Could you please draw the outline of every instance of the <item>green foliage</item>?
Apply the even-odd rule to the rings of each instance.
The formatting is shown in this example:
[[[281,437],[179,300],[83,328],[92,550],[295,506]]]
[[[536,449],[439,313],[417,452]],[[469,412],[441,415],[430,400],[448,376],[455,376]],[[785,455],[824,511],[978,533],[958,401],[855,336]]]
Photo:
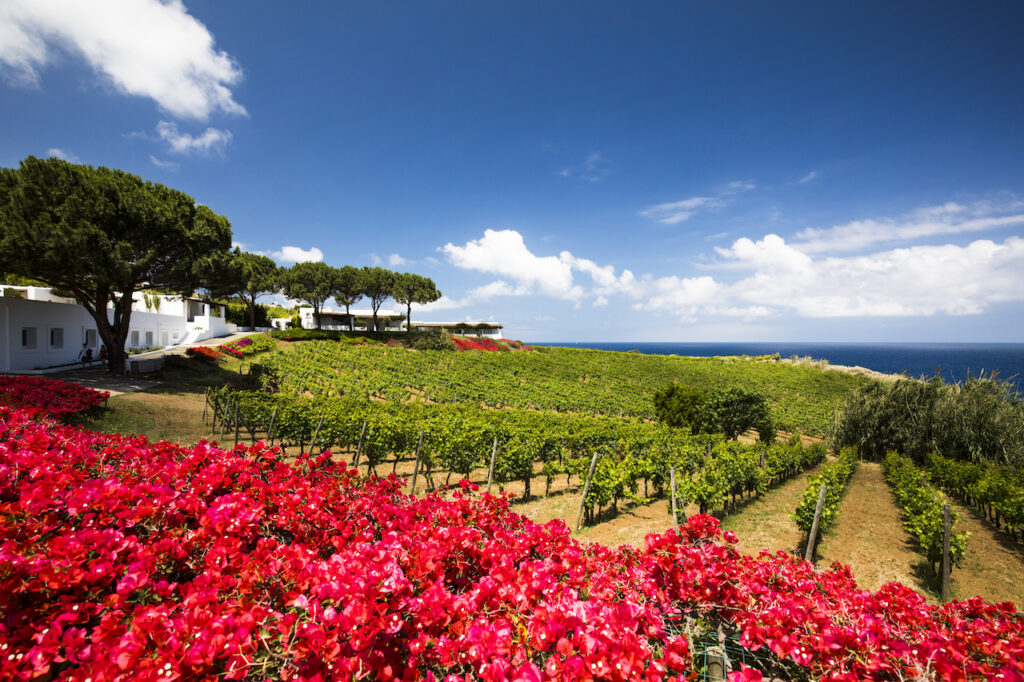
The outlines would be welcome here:
[[[858,454],[855,448],[850,447],[843,450],[837,459],[823,466],[820,472],[809,479],[808,485],[803,497],[795,512],[795,520],[799,528],[805,532],[809,532],[812,526],[821,485],[826,485],[826,492],[818,527],[822,533],[831,526],[837,515],[839,506],[849,481],[859,462]]]
[[[853,388],[869,380],[846,374],[771,362],[657,356],[561,348],[551,348],[525,353],[452,353],[444,351],[402,352],[379,346],[350,346],[321,341],[298,344],[286,353],[272,353],[260,361],[278,378],[282,390],[291,393],[370,395],[386,400],[405,401],[421,395],[441,403],[468,403],[498,408],[520,408],[657,418],[653,406],[653,388],[676,382],[710,389],[740,387],[765,395],[780,429],[820,434],[833,418],[833,410]],[[274,336],[300,338],[300,334],[292,330]],[[341,338],[343,333],[333,333],[329,338]]]
[[[229,302],[226,305],[226,321],[241,326],[266,327],[270,327],[270,318],[267,306],[256,303],[252,310],[252,317],[250,317],[250,309],[247,303],[241,302]]]
[[[337,269],[337,290],[335,294],[335,302],[345,307],[346,315],[349,315],[351,306],[363,297],[361,278],[361,271],[353,266],[347,265]]]
[[[379,331],[378,317],[377,313],[383,302],[393,294],[396,276],[394,272],[378,267],[362,267],[359,277],[360,285],[360,291],[370,302],[373,313],[373,331]]]
[[[683,384],[670,384],[654,394],[654,404],[659,420],[672,426],[689,428],[696,433],[724,433],[728,439],[734,439],[749,428],[757,428],[762,439],[770,443],[774,438],[774,426],[765,396],[740,388],[727,388],[710,390]]]
[[[246,308],[247,319],[237,323],[243,326],[268,326],[264,310],[262,324],[257,318],[257,307],[256,300],[261,296],[275,293],[282,288],[282,274],[273,260],[266,256],[241,251],[237,248],[228,254],[218,254],[203,261],[199,267],[204,279],[204,286],[213,298],[239,297]]]
[[[34,278],[74,296],[93,316],[100,336],[109,353],[110,371],[123,372],[124,347],[129,328],[133,293],[143,285],[159,290],[189,293],[201,284],[198,263],[230,248],[231,232],[229,220],[196,203],[190,195],[118,170],[74,164],[55,158],[43,160],[28,156],[17,169],[0,169],[0,271]],[[107,303],[115,307],[108,319]]]
[[[944,497],[926,481],[924,476],[909,457],[890,451],[883,460],[883,471],[893,494],[904,511],[904,526],[917,540],[933,568],[941,561],[944,535]],[[951,561],[959,567],[963,559],[969,534],[965,532],[955,533],[957,515],[955,511],[951,511]]]
[[[901,452],[922,463],[931,451],[953,459],[1006,464],[1019,468],[1024,466],[1024,405],[1013,387],[994,378],[970,378],[961,385],[947,385],[938,376],[927,382],[903,379],[890,384],[878,383],[865,385],[848,397],[830,432],[832,447],[856,446],[864,456],[876,459],[889,450]]]
[[[281,279],[285,296],[289,298],[307,303],[312,307],[315,321],[318,329],[320,325],[321,311],[324,303],[337,292],[337,270],[322,262],[301,262],[282,272]]]
[[[943,489],[979,506],[992,521],[1024,535],[1024,471],[1007,466],[976,463],[945,458],[931,452],[927,459],[929,471],[934,479]]]

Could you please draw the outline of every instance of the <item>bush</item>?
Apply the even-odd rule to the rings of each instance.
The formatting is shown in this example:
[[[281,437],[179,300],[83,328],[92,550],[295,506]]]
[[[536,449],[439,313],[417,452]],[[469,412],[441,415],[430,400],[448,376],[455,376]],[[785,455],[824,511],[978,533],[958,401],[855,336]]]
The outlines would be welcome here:
[[[757,429],[762,441],[771,442],[775,436],[774,424],[765,397],[757,393],[735,388],[710,391],[683,384],[674,383],[658,391],[654,397],[655,410],[660,421],[674,427],[688,427],[694,433],[724,433],[728,439],[734,439],[740,434],[751,428]]]
[[[995,378],[971,378],[961,385],[947,385],[938,376],[927,382],[903,379],[891,384],[874,383],[858,390],[848,397],[829,434],[829,440],[833,448],[856,446],[862,455],[877,460],[890,449],[908,455],[916,462],[923,463],[928,453],[935,452],[944,457],[979,462],[990,462],[1019,467],[1024,466],[1024,406],[1015,388]]]

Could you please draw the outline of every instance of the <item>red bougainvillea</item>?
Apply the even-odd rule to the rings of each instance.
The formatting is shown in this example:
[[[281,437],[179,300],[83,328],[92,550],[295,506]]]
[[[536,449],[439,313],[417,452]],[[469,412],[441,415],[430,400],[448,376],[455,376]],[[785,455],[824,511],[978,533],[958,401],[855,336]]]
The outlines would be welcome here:
[[[818,572],[810,564],[782,553],[743,557],[711,516],[693,516],[683,528],[648,537],[644,549],[612,548],[576,541],[560,521],[539,525],[509,511],[506,499],[476,495],[473,484],[417,499],[401,493],[399,479],[366,479],[325,453],[284,462],[279,451],[261,445],[224,450],[206,442],[187,448],[143,438],[95,433],[38,418],[29,410],[0,408],[0,679],[110,680],[269,679],[300,680],[600,680],[671,681],[691,678],[693,646],[680,625],[689,617],[737,629],[744,647],[764,653],[812,679],[1019,679],[1024,676],[1024,621],[1009,604],[991,605],[977,599],[934,608],[911,589],[893,583],[876,592],[861,590],[844,567]],[[762,672],[743,667],[732,679],[759,680]]]
[[[195,346],[187,349],[186,354],[187,356],[201,359],[210,362],[216,363],[223,355],[221,352],[213,348],[206,346]],[[241,353],[236,351],[236,356],[241,357]]]
[[[0,375],[0,404],[18,407],[32,407],[40,409],[55,417],[61,417],[83,411],[99,405],[109,398],[109,392],[102,392],[83,387],[75,383],[32,376],[20,376]]]

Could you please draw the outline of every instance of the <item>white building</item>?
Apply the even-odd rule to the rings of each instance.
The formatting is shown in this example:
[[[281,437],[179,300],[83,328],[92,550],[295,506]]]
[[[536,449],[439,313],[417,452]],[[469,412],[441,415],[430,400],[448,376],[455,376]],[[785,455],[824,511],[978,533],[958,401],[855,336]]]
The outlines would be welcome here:
[[[342,311],[321,311],[320,329],[328,331],[347,331],[351,329],[355,331],[367,331],[372,328],[373,318],[372,310],[354,310],[348,315]],[[390,310],[379,310],[377,316],[381,331],[398,332],[404,329],[405,314]],[[300,307],[299,312],[303,329],[317,329],[312,307]]]
[[[503,339],[502,333],[503,325],[493,322],[474,323],[465,321],[459,322],[420,322],[413,320],[412,325],[413,330],[421,332],[439,330],[461,336],[474,336],[480,338]]]
[[[75,363],[79,358],[84,345],[92,350],[93,357],[97,359],[101,342],[94,320],[84,307],[72,299],[55,296],[49,288],[0,285],[4,291],[0,299],[0,372],[22,371],[46,368]],[[225,321],[223,306],[209,304],[194,298],[135,292],[125,349],[182,345],[234,333],[236,326]],[[108,319],[113,320],[113,307],[108,305]]]
[[[412,324],[413,331],[421,332],[438,330],[462,336],[473,336],[483,338],[502,339],[502,325],[495,322],[474,323],[465,321],[459,322],[420,322],[414,320]],[[349,331],[350,319],[344,312],[330,311],[321,311],[321,324],[320,329],[330,331]],[[405,313],[390,310],[378,311],[378,321],[383,331],[400,332],[405,330]],[[351,310],[351,316],[354,331],[366,331],[372,327],[372,310]],[[312,307],[302,307],[299,311],[303,329],[315,329],[316,325]]]

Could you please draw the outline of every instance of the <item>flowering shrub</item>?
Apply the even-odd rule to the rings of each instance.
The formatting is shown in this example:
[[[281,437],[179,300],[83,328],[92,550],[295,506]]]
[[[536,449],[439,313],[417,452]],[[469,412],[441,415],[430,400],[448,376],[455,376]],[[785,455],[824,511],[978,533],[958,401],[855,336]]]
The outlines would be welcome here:
[[[18,407],[32,407],[40,409],[53,416],[58,418],[71,414],[78,413],[99,405],[109,398],[109,392],[102,392],[87,388],[74,383],[38,377],[0,375],[0,404]]]
[[[579,543],[559,521],[539,526],[509,511],[506,499],[475,495],[468,481],[448,496],[437,494],[418,499],[401,494],[398,479],[365,479],[328,455],[302,455],[290,464],[262,444],[225,451],[206,441],[190,448],[36,421],[26,410],[0,409],[0,679],[117,679],[451,680],[678,680],[692,675],[691,649],[680,622],[720,621],[740,631],[743,645],[767,651],[809,677],[837,680],[938,677],[956,680],[1024,676],[1024,622],[1011,605],[988,605],[977,599],[933,608],[909,588],[891,583],[875,593],[859,590],[847,568],[816,572],[810,564],[786,555],[739,556],[713,517],[697,515],[678,531],[648,537],[644,550]],[[733,679],[760,679],[760,672],[746,668]]]
[[[260,334],[245,337],[216,347],[222,352],[239,358],[250,355],[271,350],[276,346],[275,342],[269,334]]]
[[[196,358],[209,362],[216,363],[223,357],[222,353],[215,349],[207,346],[195,346],[187,349],[185,354],[189,357]]]
[[[502,340],[496,340],[485,337],[466,337],[452,336],[452,339],[455,344],[457,350],[507,351],[514,350],[521,350],[528,351],[531,349],[517,341],[501,339]]]

